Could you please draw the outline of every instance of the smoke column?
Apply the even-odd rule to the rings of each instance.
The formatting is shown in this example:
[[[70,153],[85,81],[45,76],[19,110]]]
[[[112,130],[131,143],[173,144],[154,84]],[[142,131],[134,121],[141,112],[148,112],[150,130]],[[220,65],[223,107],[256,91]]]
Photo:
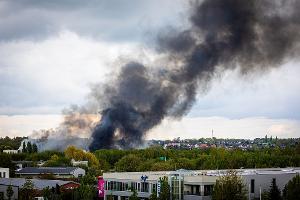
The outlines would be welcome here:
[[[289,59],[296,58],[299,54],[300,24],[300,1],[296,0],[208,0],[192,2],[189,17],[190,27],[185,30],[175,30],[165,31],[157,37],[157,50],[167,60],[163,66],[155,67],[146,66],[136,61],[125,64],[117,75],[104,87],[93,89],[92,94],[98,97],[103,109],[100,122],[96,126],[92,134],[92,142],[89,148],[93,150],[105,148],[132,148],[141,143],[147,131],[159,124],[166,117],[172,117],[179,118],[185,115],[191,108],[195,100],[197,92],[208,85],[213,77],[227,70],[238,69],[244,75],[255,72],[262,72],[281,65]]]

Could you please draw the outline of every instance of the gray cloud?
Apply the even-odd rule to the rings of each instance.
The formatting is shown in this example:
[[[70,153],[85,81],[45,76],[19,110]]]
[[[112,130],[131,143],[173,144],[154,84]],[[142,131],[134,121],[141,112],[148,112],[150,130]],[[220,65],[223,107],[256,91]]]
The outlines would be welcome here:
[[[97,38],[101,38],[106,40],[123,41],[141,39],[141,34],[145,33],[145,28],[154,27],[160,27],[167,23],[174,22],[174,13],[178,13],[182,11],[184,7],[183,1],[176,0],[176,1],[167,0],[163,1],[154,0],[146,0],[142,1],[136,0],[132,1],[108,0],[93,0],[89,1],[73,0],[60,0],[49,1],[27,0],[17,0],[13,1],[0,1],[0,40],[18,40],[23,39],[38,40],[46,38],[63,30],[69,30],[85,36],[89,36]]]

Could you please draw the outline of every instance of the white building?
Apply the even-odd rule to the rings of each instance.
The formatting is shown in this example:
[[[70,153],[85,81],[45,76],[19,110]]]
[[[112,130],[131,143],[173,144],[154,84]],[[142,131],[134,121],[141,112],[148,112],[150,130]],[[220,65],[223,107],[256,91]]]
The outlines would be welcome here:
[[[159,193],[160,183],[159,179],[165,176],[168,177],[168,182],[171,189],[171,196],[173,200],[210,200],[213,190],[213,186],[218,178],[222,175],[226,174],[228,170],[198,170],[194,171],[186,170],[180,170],[176,171],[145,172],[104,173],[103,176],[105,183],[105,193],[106,197],[113,194],[114,200],[127,200],[130,195],[132,194],[131,189],[136,190],[140,199],[149,199],[152,192]],[[300,173],[300,168],[272,168],[268,169],[238,169],[237,172],[242,178],[247,188],[249,199],[259,198],[262,192],[269,190],[272,181],[274,178],[280,190],[282,191],[287,182],[292,179],[295,175]]]
[[[78,166],[83,165],[84,166],[88,166],[88,161],[76,161],[73,159],[71,159],[71,162],[72,166]]]
[[[0,178],[9,178],[9,168],[0,168]]]
[[[19,150],[3,150],[3,153],[14,154],[20,153],[19,152]]]

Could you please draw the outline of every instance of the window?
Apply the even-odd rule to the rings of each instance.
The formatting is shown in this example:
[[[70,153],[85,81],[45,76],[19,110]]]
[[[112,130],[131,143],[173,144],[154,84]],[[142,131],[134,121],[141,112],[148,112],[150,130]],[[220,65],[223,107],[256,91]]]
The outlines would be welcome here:
[[[157,192],[157,185],[156,184],[152,184],[152,191],[153,193]]]
[[[251,179],[251,190],[250,188],[252,194],[253,192],[254,194],[255,188],[255,180],[253,179]]]
[[[138,183],[137,186],[137,191],[140,192],[141,190],[141,186],[140,188],[141,184],[142,183]]]
[[[147,182],[142,182],[141,185],[141,192],[149,192],[149,183]]]
[[[211,196],[212,194],[213,189],[213,185],[204,185],[204,196]]]
[[[0,178],[2,178],[2,172],[0,172]]]
[[[6,172],[3,172],[3,178],[7,177],[6,176]]]

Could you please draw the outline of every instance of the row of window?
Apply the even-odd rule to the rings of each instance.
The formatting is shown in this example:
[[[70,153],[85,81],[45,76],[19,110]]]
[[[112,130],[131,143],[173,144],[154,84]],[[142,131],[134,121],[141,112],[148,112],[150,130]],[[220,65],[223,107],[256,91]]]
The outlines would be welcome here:
[[[157,185],[155,184],[150,183],[146,182],[124,182],[110,181],[106,181],[105,188],[106,190],[117,191],[129,191],[134,190],[138,192],[149,192],[150,190],[149,188],[151,184],[152,186],[152,191],[150,192],[156,192],[156,189]]]
[[[200,196],[201,194],[201,189],[200,185],[191,185],[190,188],[192,190],[183,192],[187,195],[195,195]],[[209,196],[212,195],[213,187],[213,185],[204,185],[203,195],[205,196]]]

